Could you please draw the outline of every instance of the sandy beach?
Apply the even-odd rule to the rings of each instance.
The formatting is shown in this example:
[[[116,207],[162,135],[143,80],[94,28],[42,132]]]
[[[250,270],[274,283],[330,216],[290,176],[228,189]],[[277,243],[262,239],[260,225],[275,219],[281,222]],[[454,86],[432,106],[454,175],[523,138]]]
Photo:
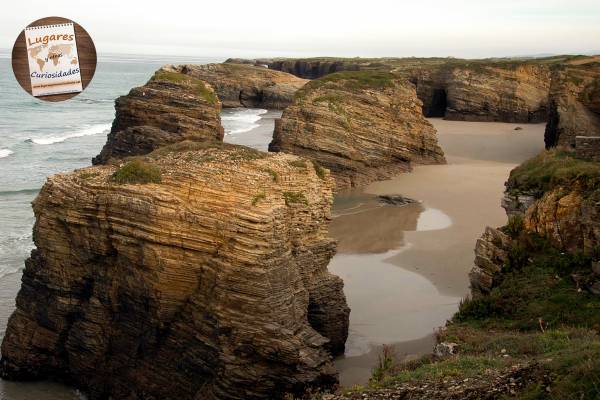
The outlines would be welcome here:
[[[543,149],[543,124],[530,125],[460,122],[431,119],[448,162],[444,165],[418,166],[411,172],[387,181],[373,183],[360,192],[341,194],[336,198],[331,233],[339,242],[338,253],[330,264],[330,270],[344,279],[346,296],[352,310],[350,316],[350,332],[345,355],[336,361],[343,386],[366,383],[376,362],[382,344],[393,345],[397,358],[412,357],[432,351],[434,333],[456,310],[460,299],[468,293],[468,272],[472,266],[475,241],[487,225],[499,226],[505,223],[507,217],[499,204],[510,169]],[[374,195],[402,195],[421,202],[401,207],[380,204]],[[523,130],[514,130],[519,125]]]

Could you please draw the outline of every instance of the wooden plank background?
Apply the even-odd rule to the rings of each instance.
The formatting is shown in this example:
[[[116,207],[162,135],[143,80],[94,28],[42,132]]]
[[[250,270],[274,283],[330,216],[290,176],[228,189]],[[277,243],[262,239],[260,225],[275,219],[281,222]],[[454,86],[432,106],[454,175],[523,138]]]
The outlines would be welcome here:
[[[96,70],[97,58],[95,47],[90,35],[78,24],[68,19],[60,17],[48,17],[37,20],[27,27],[73,22],[74,26],[76,43],[79,61],[82,86],[84,90],[90,83]],[[12,66],[15,77],[21,86],[30,94],[32,93],[29,67],[25,39],[25,32],[23,30],[15,41],[12,52]],[[80,93],[67,93],[63,94],[40,96],[36,97],[42,100],[55,102],[70,99]]]

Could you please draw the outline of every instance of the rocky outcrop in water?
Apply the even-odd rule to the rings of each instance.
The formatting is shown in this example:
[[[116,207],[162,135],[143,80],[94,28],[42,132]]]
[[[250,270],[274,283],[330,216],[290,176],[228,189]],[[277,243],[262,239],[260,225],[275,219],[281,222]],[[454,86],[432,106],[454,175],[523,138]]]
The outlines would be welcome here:
[[[590,65],[569,65],[554,71],[549,99],[549,118],[545,133],[545,143],[547,148],[559,145],[575,147],[577,136],[600,136],[600,64],[592,64]]]
[[[274,136],[268,150],[293,153],[310,159],[331,171],[339,189],[363,185],[373,181],[388,178],[396,174],[410,170],[412,163],[445,163],[442,149],[438,146],[435,129],[421,114],[422,105],[416,96],[415,89],[411,84],[388,73],[344,72],[309,82],[297,95],[295,103],[284,110],[282,118],[276,121]]]
[[[269,399],[282,397],[286,392],[298,394],[308,387],[332,387],[338,380],[330,355],[342,352],[348,331],[348,312],[341,279],[327,272],[327,265],[336,248],[328,233],[334,181],[326,170],[318,174],[309,162],[288,154],[267,154],[243,147],[216,143],[182,142],[162,148],[119,167],[104,164],[50,177],[33,204],[36,219],[33,238],[36,246],[26,264],[16,310],[10,318],[2,346],[1,376],[5,379],[62,379],[84,390],[91,399]],[[302,161],[308,168],[296,167]]]
[[[220,118],[221,104],[213,90],[206,82],[172,71],[159,69],[146,85],[132,89],[128,95],[119,97],[115,102],[116,115],[106,143],[100,154],[92,160],[93,164],[107,163],[112,158],[121,158],[129,156],[146,154],[162,146],[187,140],[194,141],[222,141],[224,133]]]
[[[250,65],[227,63],[222,64],[192,65],[169,66],[174,70],[209,83],[215,90],[224,107],[242,107],[274,109],[283,109],[293,102],[295,92],[306,84],[306,80],[284,72],[277,71],[262,67]]]

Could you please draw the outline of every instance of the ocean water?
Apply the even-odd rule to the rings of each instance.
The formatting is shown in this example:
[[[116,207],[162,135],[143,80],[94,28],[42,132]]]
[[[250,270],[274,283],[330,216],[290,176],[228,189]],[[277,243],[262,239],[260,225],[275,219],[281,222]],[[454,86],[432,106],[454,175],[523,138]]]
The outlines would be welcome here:
[[[11,67],[10,53],[6,50],[0,50],[0,162],[0,341],[3,337],[8,318],[14,309],[14,300],[20,285],[20,277],[24,262],[33,247],[32,228],[34,221],[31,203],[49,175],[90,165],[92,157],[98,154],[104,143],[114,117],[114,102],[116,98],[127,93],[131,88],[144,84],[156,69],[165,64],[222,62],[223,59],[207,57],[201,58],[165,57],[130,55],[112,55],[100,57],[95,75],[90,85],[84,92],[70,100],[59,103],[49,103],[38,100],[23,91],[14,78]],[[0,381],[0,400],[35,400],[76,399],[81,398],[81,394],[72,389],[50,382],[20,383]],[[231,109],[223,111],[222,118],[227,137],[237,138],[258,126],[258,122],[268,110],[256,109]]]
[[[83,93],[68,101],[57,103],[48,103],[35,99],[22,90],[14,78],[10,64],[10,52],[0,50],[0,86],[2,93],[0,101],[0,277],[23,269],[23,261],[32,249],[31,231],[33,216],[30,204],[49,175],[89,165],[91,158],[98,153],[104,143],[114,117],[114,101],[118,96],[126,94],[131,88],[145,83],[156,69],[167,63],[202,63],[223,61],[215,58],[191,58],[171,57],[165,58],[131,55],[113,55],[100,58],[96,72],[91,84]],[[243,122],[236,121],[236,130],[243,129]]]

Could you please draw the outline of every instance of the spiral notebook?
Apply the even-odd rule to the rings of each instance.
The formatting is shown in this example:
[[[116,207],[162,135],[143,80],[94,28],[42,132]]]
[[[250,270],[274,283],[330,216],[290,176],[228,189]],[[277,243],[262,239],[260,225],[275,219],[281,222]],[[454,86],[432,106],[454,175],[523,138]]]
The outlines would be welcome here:
[[[25,36],[32,90],[33,96],[40,96],[81,92],[82,86],[75,34],[73,23],[57,24],[29,27],[25,29]]]

